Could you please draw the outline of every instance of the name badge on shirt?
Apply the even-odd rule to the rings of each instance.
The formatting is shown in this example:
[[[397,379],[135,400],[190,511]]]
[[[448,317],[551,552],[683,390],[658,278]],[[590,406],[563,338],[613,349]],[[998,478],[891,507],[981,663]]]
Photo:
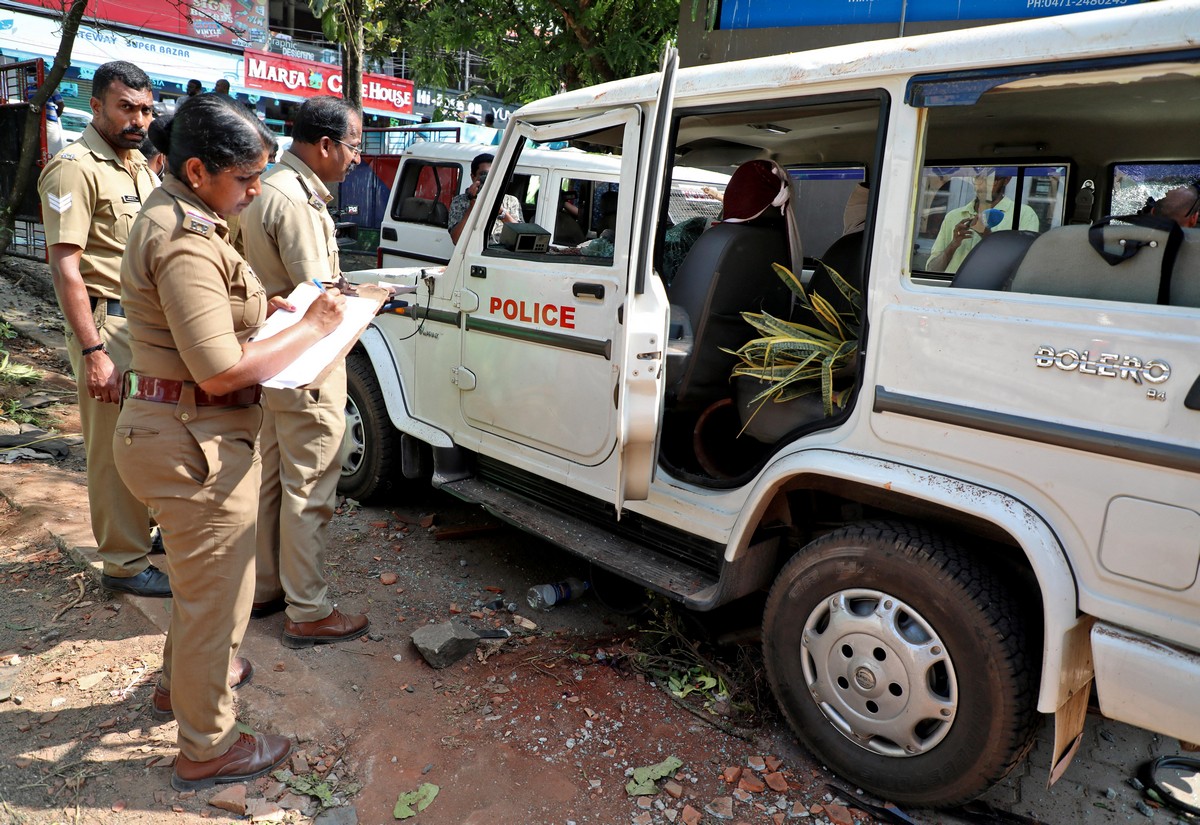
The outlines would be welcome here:
[[[141,203],[140,198],[136,195],[122,195],[122,203]]]

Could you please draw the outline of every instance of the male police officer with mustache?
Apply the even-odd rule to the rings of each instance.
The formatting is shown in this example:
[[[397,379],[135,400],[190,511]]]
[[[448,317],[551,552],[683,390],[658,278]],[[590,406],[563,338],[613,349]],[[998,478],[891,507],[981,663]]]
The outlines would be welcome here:
[[[130,346],[120,296],[120,265],[128,234],[145,198],[154,190],[155,180],[138,148],[154,115],[150,78],[138,67],[122,60],[100,65],[93,78],[92,121],[79,140],[59,152],[44,169],[38,182],[53,282],[67,325],[67,346],[78,384],[81,421],[85,443],[92,528],[103,564],[102,584],[108,589],[152,597],[170,597],[168,575],[151,565],[148,559],[150,520],[147,508],[128,492],[113,463],[112,441],[119,410],[120,380],[130,361]]]

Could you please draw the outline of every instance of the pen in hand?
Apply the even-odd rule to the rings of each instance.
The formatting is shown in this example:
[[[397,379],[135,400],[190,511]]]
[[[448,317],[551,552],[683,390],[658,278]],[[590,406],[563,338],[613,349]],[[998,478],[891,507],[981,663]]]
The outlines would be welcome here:
[[[321,292],[325,292],[326,290],[324,286],[318,278],[312,278],[312,282]]]

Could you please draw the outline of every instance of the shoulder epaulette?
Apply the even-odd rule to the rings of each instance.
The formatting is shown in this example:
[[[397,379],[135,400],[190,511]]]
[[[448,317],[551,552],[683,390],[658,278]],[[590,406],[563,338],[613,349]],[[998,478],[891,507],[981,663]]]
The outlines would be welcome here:
[[[185,209],[184,214],[184,229],[207,238],[211,236],[215,231],[216,227],[216,223],[208,217],[189,209]]]

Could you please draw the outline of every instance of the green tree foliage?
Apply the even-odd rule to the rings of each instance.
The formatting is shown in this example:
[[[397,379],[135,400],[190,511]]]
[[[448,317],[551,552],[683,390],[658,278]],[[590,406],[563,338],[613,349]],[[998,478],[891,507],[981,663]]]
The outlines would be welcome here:
[[[680,0],[459,0],[381,0],[390,18],[389,30],[406,50],[413,75],[424,86],[467,89],[467,79],[461,77],[455,51],[468,48],[487,63],[482,75],[490,81],[489,92],[509,100],[526,101],[570,89],[655,71],[663,46],[676,37]]]
[[[362,110],[362,77],[365,53],[383,53],[393,51],[398,47],[398,40],[389,33],[384,14],[385,0],[309,0],[309,5],[315,17],[320,20],[326,40],[342,45],[343,97]]]

